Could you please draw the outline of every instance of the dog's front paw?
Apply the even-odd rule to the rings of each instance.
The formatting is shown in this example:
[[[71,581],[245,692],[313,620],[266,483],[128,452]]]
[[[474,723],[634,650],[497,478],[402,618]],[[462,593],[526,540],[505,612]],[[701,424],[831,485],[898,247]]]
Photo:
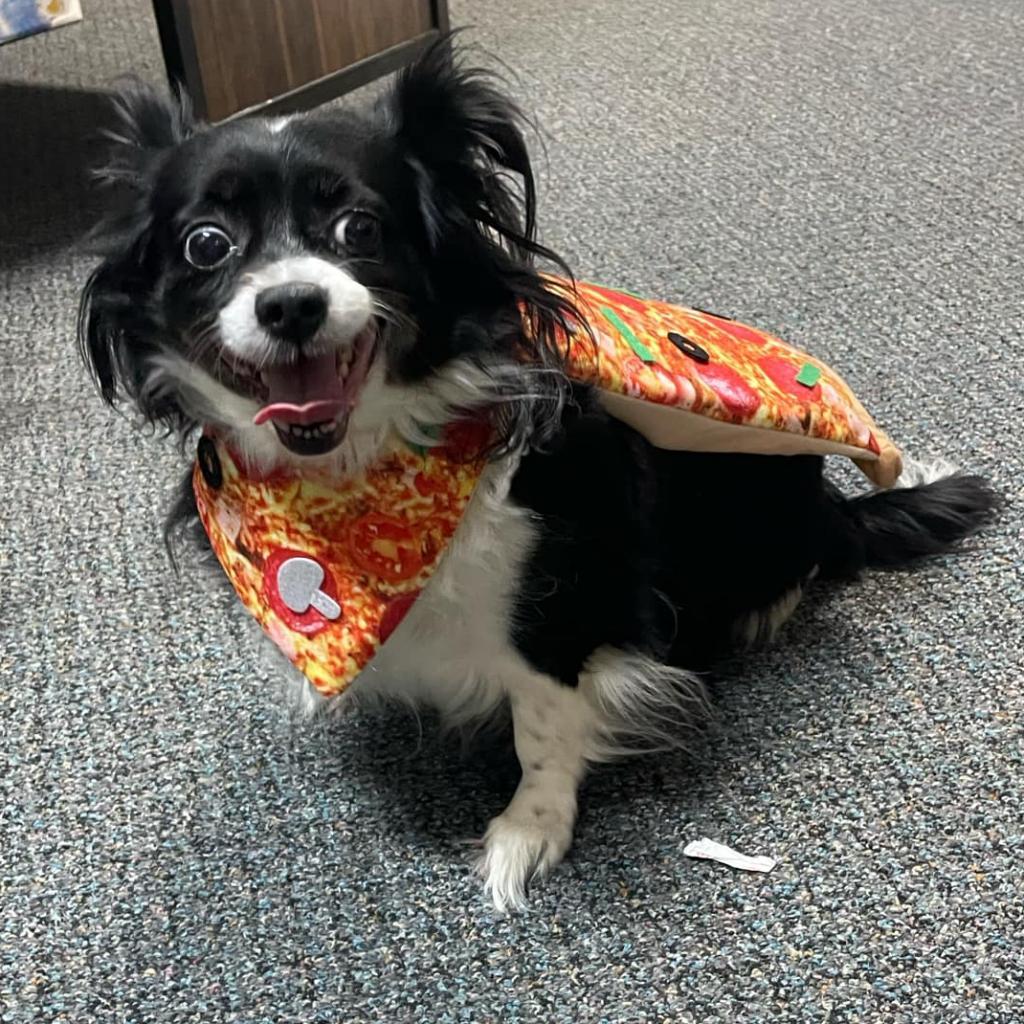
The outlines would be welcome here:
[[[572,841],[572,820],[554,811],[538,808],[509,808],[504,813],[492,819],[483,840],[484,852],[478,864],[478,872],[483,877],[486,891],[499,913],[524,907],[529,883],[546,875],[560,863]]]

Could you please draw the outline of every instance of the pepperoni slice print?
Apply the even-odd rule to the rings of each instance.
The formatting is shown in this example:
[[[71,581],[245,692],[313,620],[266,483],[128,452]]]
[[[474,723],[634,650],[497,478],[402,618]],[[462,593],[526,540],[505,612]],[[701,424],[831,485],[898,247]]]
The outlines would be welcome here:
[[[699,367],[699,376],[715,393],[732,416],[742,420],[748,420],[755,415],[761,405],[761,398],[753,389],[749,387],[737,372],[722,364],[711,363]]]
[[[757,361],[760,367],[781,390],[798,398],[805,402],[820,402],[822,392],[820,383],[816,383],[810,387],[805,386],[797,381],[797,377],[803,364],[796,364],[784,358],[776,356],[766,356]]]
[[[716,325],[723,331],[731,335],[738,340],[751,345],[763,346],[767,340],[765,333],[743,324],[730,320],[719,320]]]
[[[397,583],[415,576],[423,566],[420,545],[414,532],[401,520],[383,514],[371,513],[358,518],[352,525],[348,546],[350,556],[360,570],[387,582]]]
[[[387,604],[382,615],[378,629],[379,640],[382,644],[387,640],[402,621],[418,597],[421,591],[417,590],[409,593],[398,595]]]

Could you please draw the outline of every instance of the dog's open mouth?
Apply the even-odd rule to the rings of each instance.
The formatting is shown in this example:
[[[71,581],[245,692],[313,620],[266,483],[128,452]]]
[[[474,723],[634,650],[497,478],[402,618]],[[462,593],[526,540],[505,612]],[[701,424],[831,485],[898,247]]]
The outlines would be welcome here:
[[[292,453],[308,456],[323,455],[337,447],[345,437],[349,420],[370,368],[375,350],[376,331],[372,325],[362,331],[347,349],[301,358],[294,362],[265,368],[262,375],[267,391],[267,403],[253,416],[255,426],[271,421],[281,442]]]

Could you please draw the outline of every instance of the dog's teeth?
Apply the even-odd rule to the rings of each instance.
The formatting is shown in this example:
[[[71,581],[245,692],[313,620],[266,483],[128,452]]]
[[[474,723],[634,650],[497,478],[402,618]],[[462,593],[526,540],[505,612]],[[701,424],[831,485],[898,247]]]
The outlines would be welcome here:
[[[337,422],[332,420],[307,425],[299,424],[288,424],[286,429],[289,435],[297,440],[310,441],[317,441],[332,436],[337,428]]]

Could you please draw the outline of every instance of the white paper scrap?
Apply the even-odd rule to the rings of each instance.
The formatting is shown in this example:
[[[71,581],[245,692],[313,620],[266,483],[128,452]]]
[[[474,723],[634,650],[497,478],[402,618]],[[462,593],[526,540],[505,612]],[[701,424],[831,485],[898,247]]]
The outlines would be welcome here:
[[[693,858],[714,860],[740,870],[758,872],[770,872],[776,865],[776,860],[767,856],[750,857],[739,853],[727,846],[704,837],[699,840],[691,841],[683,850],[684,855]]]

